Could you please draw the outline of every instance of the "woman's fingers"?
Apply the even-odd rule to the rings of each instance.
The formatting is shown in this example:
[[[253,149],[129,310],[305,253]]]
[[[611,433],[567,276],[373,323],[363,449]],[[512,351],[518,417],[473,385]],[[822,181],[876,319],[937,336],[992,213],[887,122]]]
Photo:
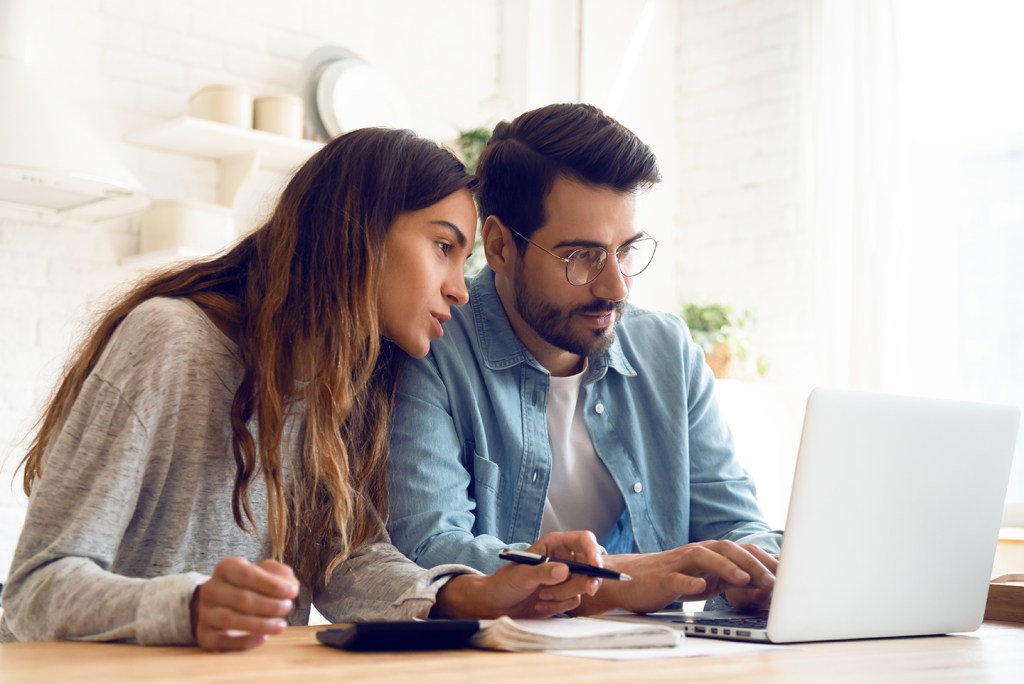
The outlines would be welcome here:
[[[269,635],[281,633],[287,626],[287,621],[280,617],[262,617],[238,612],[225,606],[215,606],[208,609],[205,621],[205,627],[233,635],[246,634],[260,634]]]
[[[248,634],[237,636],[232,636],[226,633],[208,629],[199,635],[197,643],[203,650],[216,652],[239,651],[248,650],[259,646],[266,642],[267,636],[263,634]]]
[[[531,612],[524,617],[546,617],[562,613],[566,613],[580,606],[581,600],[578,595],[562,601],[548,601],[540,600],[535,603]]]
[[[215,568],[213,577],[222,579],[229,584],[239,588],[252,591],[265,596],[282,599],[294,599],[298,594],[299,584],[289,567],[272,560],[263,560],[255,565],[242,558],[232,557],[222,560]]]
[[[221,582],[215,584],[207,583],[200,591],[200,600],[211,607],[224,608],[240,614],[261,617],[281,617],[286,615],[292,610],[293,602],[289,599],[276,598],[262,594],[252,590]]]
[[[266,560],[253,564],[243,558],[231,557],[218,562],[210,579],[199,588],[194,605],[195,636],[198,644],[207,651],[244,650],[258,646],[270,635],[279,634],[288,626],[285,618],[293,607],[293,600],[298,594],[298,584],[290,567],[275,561]]]

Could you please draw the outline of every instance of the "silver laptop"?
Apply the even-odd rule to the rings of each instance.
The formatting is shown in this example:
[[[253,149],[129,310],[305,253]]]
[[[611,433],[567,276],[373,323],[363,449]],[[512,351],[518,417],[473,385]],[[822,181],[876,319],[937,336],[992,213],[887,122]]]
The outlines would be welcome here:
[[[1017,407],[865,393],[818,388],[808,399],[779,567],[770,611],[758,616],[709,612],[685,614],[682,625],[686,635],[779,643],[941,634],[977,630],[982,620],[1020,416]]]

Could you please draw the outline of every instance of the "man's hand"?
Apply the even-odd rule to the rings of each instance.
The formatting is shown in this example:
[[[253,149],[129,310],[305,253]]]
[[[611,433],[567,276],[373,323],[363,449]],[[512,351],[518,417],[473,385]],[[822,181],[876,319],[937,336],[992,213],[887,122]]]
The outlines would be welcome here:
[[[709,598],[724,590],[733,606],[748,609],[763,607],[770,601],[778,560],[757,546],[721,540],[694,543],[667,551],[654,553],[613,555],[605,557],[605,566],[632,576],[632,581],[623,582],[605,581],[599,592],[591,598],[584,599],[576,614],[585,615],[597,614],[616,608],[642,613],[657,611],[676,600],[693,601]]]
[[[544,617],[574,609],[580,605],[581,595],[593,596],[601,586],[601,579],[570,574],[566,565],[558,563],[546,563],[535,566],[509,563],[490,576],[460,575],[452,578],[439,592],[431,617],[494,618],[503,615],[524,618]],[[602,560],[600,548],[591,532],[560,532],[547,534],[530,547],[529,551],[543,555],[600,565]]]
[[[230,651],[251,649],[262,644],[269,635],[281,633],[288,625],[284,617],[292,610],[294,600],[298,595],[299,583],[290,567],[273,560],[266,559],[254,564],[241,557],[230,557],[219,562],[209,580],[198,587],[193,595],[191,606],[192,625],[197,644],[206,651]]]

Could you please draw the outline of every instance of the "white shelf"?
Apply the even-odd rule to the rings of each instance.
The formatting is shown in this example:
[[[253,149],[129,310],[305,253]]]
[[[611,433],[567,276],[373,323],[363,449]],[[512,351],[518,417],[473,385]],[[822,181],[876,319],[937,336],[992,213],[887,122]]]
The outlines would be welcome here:
[[[321,143],[288,137],[253,129],[247,129],[212,121],[190,117],[181,117],[129,134],[126,138],[127,142],[139,145],[207,159],[218,160],[258,152],[261,164],[269,169],[288,172],[293,170],[322,147]]]
[[[217,190],[217,202],[227,206],[234,206],[238,190],[242,183],[261,166],[268,169],[288,173],[293,171],[322,147],[322,143],[292,138],[257,130],[244,128],[193,117],[181,117],[126,135],[126,142],[146,147],[213,160],[218,163],[220,179]]]
[[[127,134],[125,140],[131,144],[214,161],[217,163],[219,180],[216,190],[216,199],[218,204],[234,209],[239,189],[244,181],[261,167],[284,173],[291,173],[322,147],[322,143],[292,138],[257,130],[244,128],[193,117],[181,117]],[[175,248],[126,257],[121,260],[121,265],[127,268],[143,270],[165,266],[178,260],[207,256],[207,253],[188,245],[181,245]]]

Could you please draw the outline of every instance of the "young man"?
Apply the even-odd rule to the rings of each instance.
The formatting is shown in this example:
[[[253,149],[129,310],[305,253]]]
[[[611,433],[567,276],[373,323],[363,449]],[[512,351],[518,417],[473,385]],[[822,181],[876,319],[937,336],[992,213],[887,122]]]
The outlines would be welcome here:
[[[591,529],[608,552],[604,565],[633,576],[630,582],[605,581],[595,596],[586,598],[580,612],[591,613],[617,607],[643,612],[660,609],[672,601],[705,598],[725,590],[732,605],[759,606],[769,601],[780,538],[763,521],[750,480],[734,458],[729,431],[718,412],[711,373],[680,319],[626,304],[632,282],[650,263],[658,243],[637,222],[637,196],[660,179],[653,152],[630,131],[594,107],[577,103],[545,106],[498,125],[478,164],[478,195],[487,267],[469,283],[470,304],[458,308],[426,358],[406,364],[392,423],[390,531],[395,545],[419,564],[462,563],[490,572],[502,565],[497,552],[506,547],[522,548],[546,531]]]

